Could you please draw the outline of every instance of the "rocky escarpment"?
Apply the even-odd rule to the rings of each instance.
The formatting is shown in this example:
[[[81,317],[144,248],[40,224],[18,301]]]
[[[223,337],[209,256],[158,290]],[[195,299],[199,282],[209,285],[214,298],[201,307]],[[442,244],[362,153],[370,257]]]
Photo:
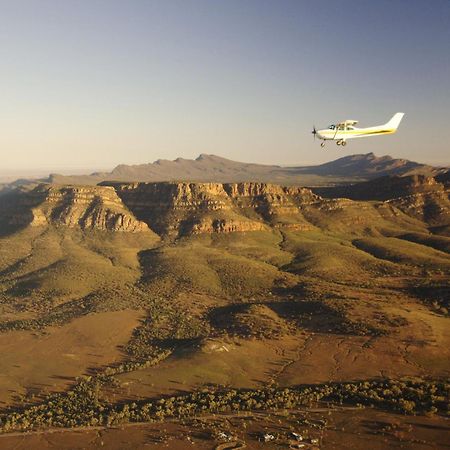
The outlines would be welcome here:
[[[420,193],[443,192],[445,188],[444,184],[432,177],[421,175],[412,175],[403,177],[397,176],[385,176],[370,181],[353,184],[329,187],[321,187],[313,189],[317,194],[327,198],[336,198],[341,197],[356,200],[388,200]]]
[[[10,200],[10,206],[7,211],[10,225],[25,225],[40,226],[50,224],[86,230],[91,229],[106,231],[141,232],[149,231],[148,226],[134,217],[122,202],[113,188],[94,186],[85,187],[79,186],[68,186],[61,187],[42,184],[29,191],[17,192]]]
[[[301,213],[301,206],[317,202],[320,198],[308,189],[296,187],[285,187],[263,183],[119,183],[103,183],[115,188],[117,193],[123,201],[140,220],[144,221],[159,234],[180,235],[198,233],[264,230],[271,226],[293,226],[308,229],[312,226],[306,222]]]
[[[51,224],[86,230],[133,232],[147,232],[151,230],[162,236],[177,237],[194,234],[257,231],[273,229],[287,229],[303,231],[318,229],[343,232],[376,234],[378,229],[401,229],[404,225],[419,230],[430,225],[445,226],[449,225],[450,209],[448,190],[444,185],[429,177],[413,176],[398,180],[390,180],[391,198],[386,200],[381,187],[377,195],[382,196],[380,201],[361,201],[342,198],[323,198],[307,188],[260,183],[182,183],[170,182],[150,183],[140,182],[134,183],[106,182],[98,186],[58,186],[45,184],[0,196],[0,221],[7,219],[9,225],[22,226],[28,225],[39,226]],[[373,182],[370,186],[382,186],[385,179],[380,179],[377,183]]]
[[[320,188],[315,188],[314,191],[321,196],[331,198],[342,197],[357,200],[381,200],[395,207],[410,216],[434,225],[448,223],[450,215],[450,189],[448,172],[434,177],[419,175],[413,175],[401,177],[397,176],[388,176],[369,181],[351,185]]]
[[[437,226],[440,225],[448,225],[450,221],[450,190],[442,190],[444,191],[428,192],[414,194],[389,200],[387,202],[411,217],[414,217],[431,225]]]

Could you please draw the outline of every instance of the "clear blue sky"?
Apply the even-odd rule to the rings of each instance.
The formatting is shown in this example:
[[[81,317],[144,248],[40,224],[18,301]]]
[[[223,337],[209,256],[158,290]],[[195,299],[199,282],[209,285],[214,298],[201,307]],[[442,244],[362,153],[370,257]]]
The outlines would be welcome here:
[[[144,163],[160,158],[195,157],[200,153],[211,153],[236,160],[267,163],[290,164],[318,163],[351,153],[373,152],[438,164],[450,163],[450,0],[394,0],[323,1],[281,0],[120,0],[0,0],[0,148],[3,170],[56,169],[108,169],[119,163]],[[345,149],[329,144],[324,150],[312,142],[311,128],[313,123],[320,127],[344,119],[359,119],[361,126],[384,123],[396,111],[404,111],[406,115],[397,135],[349,141]]]

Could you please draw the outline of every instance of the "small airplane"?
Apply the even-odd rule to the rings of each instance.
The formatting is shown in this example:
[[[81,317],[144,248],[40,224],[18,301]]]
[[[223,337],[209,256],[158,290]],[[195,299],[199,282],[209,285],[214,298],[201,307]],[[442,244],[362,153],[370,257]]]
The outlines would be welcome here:
[[[355,120],[348,120],[335,124],[330,125],[328,128],[317,130],[314,126],[313,129],[312,134],[322,140],[321,146],[324,147],[326,140],[335,140],[337,145],[346,146],[346,140],[350,139],[373,136],[377,136],[387,134],[391,134],[395,133],[405,113],[397,112],[386,124],[382,125],[364,128],[358,128],[354,126],[359,122]]]

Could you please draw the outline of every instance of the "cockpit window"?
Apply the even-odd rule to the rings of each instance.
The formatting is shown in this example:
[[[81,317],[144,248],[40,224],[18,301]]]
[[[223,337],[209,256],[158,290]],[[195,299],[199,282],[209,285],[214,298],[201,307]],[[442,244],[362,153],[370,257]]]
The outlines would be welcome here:
[[[330,125],[328,128],[332,130],[336,129],[335,128],[335,125]]]

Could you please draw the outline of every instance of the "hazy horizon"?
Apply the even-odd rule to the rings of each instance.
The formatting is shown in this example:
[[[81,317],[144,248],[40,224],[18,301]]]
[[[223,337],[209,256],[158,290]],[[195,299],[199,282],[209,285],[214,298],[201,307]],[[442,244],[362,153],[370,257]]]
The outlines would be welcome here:
[[[264,0],[213,2],[204,0],[142,1],[119,2],[98,0],[87,3],[26,0],[0,3],[0,34],[2,104],[0,108],[2,173],[39,171],[73,173],[84,171],[110,170],[117,165],[149,163],[159,159],[196,158],[201,152],[239,161],[283,165],[314,165],[351,154],[374,153],[436,165],[448,165],[450,152],[443,135],[450,117],[450,54],[448,46],[450,39],[450,2],[437,0],[429,8],[417,0],[409,2],[306,2],[290,0],[279,2]],[[406,114],[396,135],[350,141],[345,150],[329,142],[324,150],[311,138],[312,124],[321,127],[345,119],[359,119],[361,127],[384,123],[398,110]]]

